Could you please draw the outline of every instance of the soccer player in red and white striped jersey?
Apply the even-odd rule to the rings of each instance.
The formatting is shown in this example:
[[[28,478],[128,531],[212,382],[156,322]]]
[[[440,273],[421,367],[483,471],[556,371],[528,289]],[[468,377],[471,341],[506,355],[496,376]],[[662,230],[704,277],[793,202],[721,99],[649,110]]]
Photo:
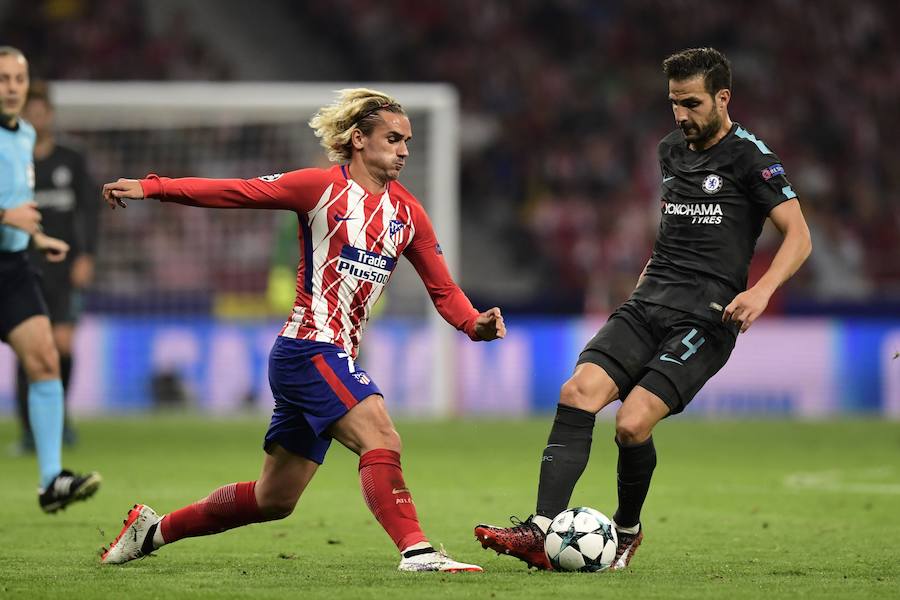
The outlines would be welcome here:
[[[493,340],[505,336],[505,325],[498,307],[479,313],[451,277],[427,214],[417,199],[396,180],[408,159],[411,123],[397,100],[377,91],[359,88],[342,90],[337,100],[317,113],[310,123],[336,165],[329,169],[305,169],[248,180],[187,178],[171,179],[150,175],[142,180],[123,179],[104,185],[103,196],[112,208],[127,206],[125,201],[152,198],[200,207],[282,209],[297,212],[299,222],[300,260],[294,308],[276,341],[269,360],[269,377],[276,404],[264,445],[266,456],[259,480],[232,484],[214,491],[205,499],[160,517],[146,505],[134,505],[119,536],[103,554],[102,563],[117,564],[144,556],[164,544],[188,537],[217,533],[246,524],[288,517],[335,439],[360,456],[359,471],[364,500],[401,552],[401,571],[481,571],[479,566],[458,562],[435,550],[422,531],[400,467],[400,441],[375,382],[354,363],[367,319],[402,254],[410,260],[423,281],[438,311],[449,323],[475,340]]]

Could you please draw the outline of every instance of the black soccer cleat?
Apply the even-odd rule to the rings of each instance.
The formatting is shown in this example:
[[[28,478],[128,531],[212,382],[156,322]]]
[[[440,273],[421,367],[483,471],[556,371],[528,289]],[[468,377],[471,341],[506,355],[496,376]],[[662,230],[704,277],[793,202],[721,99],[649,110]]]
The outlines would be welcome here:
[[[90,498],[99,488],[102,478],[98,472],[92,472],[82,475],[76,474],[64,469],[57,475],[46,489],[39,490],[39,503],[42,510],[47,513],[55,513],[73,502]]]

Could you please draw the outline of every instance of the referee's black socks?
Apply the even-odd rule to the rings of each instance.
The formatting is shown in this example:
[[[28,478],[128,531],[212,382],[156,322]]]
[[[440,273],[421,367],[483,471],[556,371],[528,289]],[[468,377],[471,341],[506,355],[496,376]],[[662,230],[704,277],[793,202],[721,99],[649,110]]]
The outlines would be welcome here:
[[[551,519],[567,508],[575,485],[586,467],[590,453],[595,417],[594,413],[565,405],[559,404],[547,444],[542,454],[536,514]]]
[[[619,449],[619,455],[617,471],[618,508],[613,518],[617,525],[624,528],[635,527],[639,522],[641,509],[647,495],[653,471],[656,465],[656,453],[652,436],[640,444],[631,446],[623,446],[616,438],[616,443]]]

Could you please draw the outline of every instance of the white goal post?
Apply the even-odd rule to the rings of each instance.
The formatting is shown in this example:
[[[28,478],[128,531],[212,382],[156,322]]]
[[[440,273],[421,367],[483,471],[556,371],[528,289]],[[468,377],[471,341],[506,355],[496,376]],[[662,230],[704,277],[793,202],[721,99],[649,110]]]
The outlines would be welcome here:
[[[397,98],[411,117],[414,136],[410,159],[401,181],[421,199],[433,221],[446,260],[455,278],[459,281],[459,100],[455,88],[444,84],[361,83],[211,82],[102,82],[60,81],[51,83],[52,97],[56,110],[58,128],[81,141],[92,132],[154,132],[190,128],[225,128],[247,124],[261,125],[279,130],[279,143],[291,149],[290,157],[302,156],[305,164],[254,164],[255,157],[222,157],[225,163],[253,164],[256,172],[224,172],[228,164],[189,173],[206,177],[247,177],[320,164],[324,153],[306,123],[317,108],[332,102],[338,89],[363,86],[381,90]],[[434,359],[430,369],[430,407],[422,412],[442,417],[454,412],[454,332],[428,303],[428,310],[417,309],[422,316],[427,313]],[[121,172],[122,168],[139,169],[144,162],[120,159],[116,142],[120,134],[104,134],[104,148],[88,158],[98,177],[140,177],[142,172]],[[98,284],[114,290],[129,278],[124,266],[109,265],[111,269],[120,268],[121,275],[105,279],[98,272]],[[189,157],[194,148],[190,143],[178,142],[183,148],[171,148]],[[417,301],[428,300],[421,283],[415,280]],[[163,166],[149,166],[164,175]],[[406,302],[400,292],[397,303]],[[202,151],[214,155],[215,148]]]

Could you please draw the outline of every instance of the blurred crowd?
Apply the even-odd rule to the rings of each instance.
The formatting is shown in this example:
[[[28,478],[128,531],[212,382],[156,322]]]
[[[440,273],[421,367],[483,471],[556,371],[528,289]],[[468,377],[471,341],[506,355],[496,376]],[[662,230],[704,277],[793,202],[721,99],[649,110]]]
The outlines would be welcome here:
[[[776,309],[801,311],[817,305],[870,305],[873,299],[900,305],[900,262],[895,251],[900,234],[900,147],[892,139],[900,124],[900,42],[895,34],[900,22],[900,4],[892,1],[846,3],[785,0],[702,3],[685,1],[594,2],[589,0],[457,0],[453,2],[340,0],[298,3],[284,0],[279,3],[309,47],[315,47],[337,65],[333,80],[450,82],[458,88],[461,100],[463,244],[478,236],[502,246],[510,272],[529,272],[533,286],[520,303],[525,310],[542,310],[551,296],[565,309],[606,312],[628,295],[650,253],[659,217],[659,173],[655,144],[674,127],[660,62],[669,54],[687,46],[712,45],[727,53],[735,74],[730,115],[766,142],[781,157],[812,228],[814,251],[809,263],[776,300]],[[90,79],[227,79],[231,70],[176,16],[163,35],[152,33],[138,17],[147,6],[137,0],[75,0],[43,2],[21,0],[2,30],[3,39],[22,48],[46,77]],[[758,277],[776,251],[780,236],[765,232],[750,277]],[[290,71],[285,77],[302,78],[302,71]]]
[[[900,146],[890,141],[900,126],[900,42],[894,32],[900,24],[900,4],[893,2],[819,2],[792,0],[719,2],[659,1],[628,2],[467,0],[449,3],[390,0],[373,4],[360,0],[335,0],[318,11],[305,7],[302,18],[314,18],[322,39],[333,38],[347,51],[352,77],[390,80],[451,81],[459,88],[468,123],[491,133],[473,134],[464,159],[463,196],[469,214],[483,212],[491,206],[514,207],[515,223],[507,229],[506,242],[519,247],[519,260],[534,264],[534,248],[539,248],[544,288],[583,297],[588,310],[607,310],[629,293],[649,253],[658,220],[659,172],[655,145],[673,126],[661,60],[684,46],[712,45],[731,58],[734,75],[731,115],[780,154],[812,227],[815,253],[781,302],[840,302],[900,296],[900,264],[896,249],[900,236]],[[779,237],[768,232],[761,241],[754,273],[758,276],[776,250]]]
[[[149,26],[148,3],[141,0],[12,0],[4,15],[0,36],[4,44],[12,45],[23,51],[30,61],[32,72],[45,79],[115,80],[218,80],[231,78],[231,66],[213,51],[210,45],[192,32],[186,12],[177,10],[165,16],[165,22],[154,28]]]

